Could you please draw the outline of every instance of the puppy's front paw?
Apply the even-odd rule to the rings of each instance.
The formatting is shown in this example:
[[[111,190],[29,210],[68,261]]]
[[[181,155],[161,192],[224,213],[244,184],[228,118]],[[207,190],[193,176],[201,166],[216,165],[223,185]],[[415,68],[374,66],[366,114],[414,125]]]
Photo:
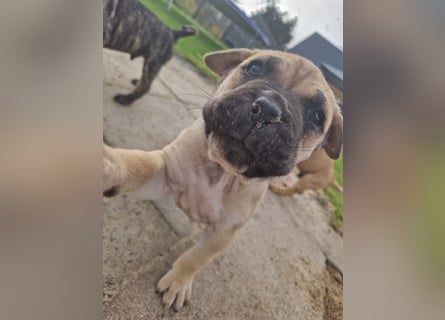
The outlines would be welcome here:
[[[273,182],[269,184],[269,189],[275,193],[279,193],[282,192],[283,189],[287,189],[288,187],[288,185],[284,183],[279,183]]]
[[[173,305],[174,309],[178,311],[182,308],[185,302],[189,302],[191,298],[193,277],[184,276],[178,268],[173,268],[158,282],[157,287],[159,292],[163,293],[163,304],[169,307]]]
[[[133,101],[134,100],[126,95],[115,95],[113,99],[115,99],[113,100],[123,106],[129,106]]]
[[[118,174],[119,170],[114,162],[112,155],[112,149],[109,147],[104,145],[103,154],[103,196],[108,198],[116,196],[119,192],[119,188],[118,184],[119,184]]]
[[[108,198],[110,198],[116,196],[119,192],[119,188],[118,186],[114,186],[110,188],[103,191],[103,197]]]

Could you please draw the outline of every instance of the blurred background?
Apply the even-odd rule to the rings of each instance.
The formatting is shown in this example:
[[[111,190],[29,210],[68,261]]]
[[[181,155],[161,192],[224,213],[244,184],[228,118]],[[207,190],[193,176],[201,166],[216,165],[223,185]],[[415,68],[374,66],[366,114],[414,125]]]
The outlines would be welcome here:
[[[345,218],[343,229],[345,243],[344,319],[442,319],[444,314],[445,264],[445,202],[443,198],[445,176],[444,111],[445,2],[441,0],[344,1],[344,15],[329,7],[330,1],[321,1],[317,10],[323,18],[317,27],[308,27],[308,22],[320,20],[303,4],[316,1],[177,1],[172,5],[162,0],[142,1],[167,24],[175,28],[189,22],[200,27],[199,43],[179,43],[175,49],[210,77],[216,77],[202,67],[201,57],[205,52],[236,46],[292,50],[303,55],[307,52],[323,71],[341,101],[345,98]],[[31,2],[1,1],[0,8],[0,143],[2,149],[0,162],[0,319],[99,319],[102,312],[102,199],[101,191],[102,85],[101,5],[98,1],[40,0]],[[276,31],[267,21],[267,8],[272,6],[280,11],[285,31]],[[341,36],[344,25],[345,45]],[[346,82],[343,90],[343,68]]]
[[[345,292],[345,319],[438,319],[444,316],[444,306],[439,301],[444,298],[445,281],[445,203],[440,195],[444,189],[444,92],[444,65],[441,61],[444,55],[445,1],[345,1],[345,77],[347,81],[345,103],[348,107],[345,117],[344,155],[345,159],[345,210],[347,218],[344,224],[346,249]]]

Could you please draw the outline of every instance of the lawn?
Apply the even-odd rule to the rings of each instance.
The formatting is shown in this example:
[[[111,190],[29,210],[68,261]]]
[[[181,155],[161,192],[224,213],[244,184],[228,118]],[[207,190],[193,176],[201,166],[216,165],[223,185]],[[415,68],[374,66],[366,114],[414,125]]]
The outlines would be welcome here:
[[[217,75],[209,70],[205,65],[203,61],[203,57],[205,53],[219,50],[228,49],[229,47],[217,39],[204,28],[195,20],[193,19],[182,10],[174,5],[169,13],[167,10],[167,2],[163,0],[141,0],[142,3],[154,13],[168,26],[173,29],[178,30],[184,25],[193,25],[198,28],[199,32],[197,36],[190,37],[179,40],[176,46],[176,52],[180,55],[184,57],[197,67],[201,72],[213,79],[217,79]]]
[[[332,223],[334,227],[338,230],[342,230],[343,216],[343,194],[331,187],[329,187],[323,190],[333,205],[335,209],[332,219]],[[336,178],[339,184],[343,187],[343,155],[339,160],[335,161],[335,170]]]

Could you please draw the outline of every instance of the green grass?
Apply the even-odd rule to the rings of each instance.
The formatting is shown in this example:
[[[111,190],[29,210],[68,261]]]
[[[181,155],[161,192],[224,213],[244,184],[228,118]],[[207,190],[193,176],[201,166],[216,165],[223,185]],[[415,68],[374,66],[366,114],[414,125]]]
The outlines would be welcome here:
[[[332,225],[338,230],[342,229],[341,227],[343,223],[343,194],[331,187],[329,187],[324,189],[325,194],[326,194],[330,201],[333,205],[335,209],[332,219]],[[339,160],[335,161],[335,172],[337,181],[343,188],[343,155]]]
[[[208,52],[226,49],[230,48],[229,47],[215,38],[203,27],[182,10],[174,5],[169,13],[167,10],[167,3],[163,0],[141,0],[141,2],[155,14],[168,26],[172,29],[178,30],[184,25],[193,25],[199,29],[199,35],[185,38],[178,41],[176,47],[176,52],[188,60],[197,67],[199,71],[213,79],[217,79],[219,77],[207,68],[203,60],[204,54]]]
[[[445,148],[435,145],[423,149],[419,158],[413,161],[416,168],[415,173],[408,173],[416,183],[405,191],[410,193],[403,205],[408,208],[406,216],[409,222],[407,232],[409,235],[409,245],[415,249],[416,259],[420,269],[431,283],[438,288],[445,285],[445,252],[443,249],[445,246],[445,235],[444,231],[445,221],[445,201],[443,201],[443,191],[445,188],[445,168],[443,165],[445,162]]]

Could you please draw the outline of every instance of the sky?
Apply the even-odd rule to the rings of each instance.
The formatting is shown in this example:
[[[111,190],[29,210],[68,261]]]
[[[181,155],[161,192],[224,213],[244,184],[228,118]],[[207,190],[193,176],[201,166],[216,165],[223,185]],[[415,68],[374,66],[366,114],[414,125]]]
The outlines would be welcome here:
[[[343,48],[343,0],[277,0],[277,6],[283,11],[287,11],[290,16],[298,16],[298,21],[293,34],[293,38],[288,45],[290,48],[316,31],[323,35],[328,40],[341,49]],[[265,6],[268,1],[262,0],[237,0],[238,5],[249,15],[255,11]]]

